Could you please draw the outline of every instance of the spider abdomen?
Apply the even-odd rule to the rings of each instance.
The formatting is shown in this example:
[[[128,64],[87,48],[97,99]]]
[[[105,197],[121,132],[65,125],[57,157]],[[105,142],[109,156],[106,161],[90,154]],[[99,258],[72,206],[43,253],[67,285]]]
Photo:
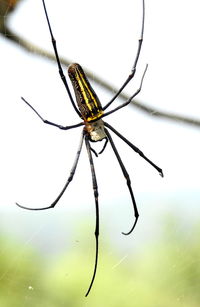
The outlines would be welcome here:
[[[103,110],[99,99],[95,92],[91,86],[82,68],[79,64],[75,63],[74,63],[69,66],[68,70],[68,74],[72,83],[74,90],[78,107],[83,118],[85,122],[97,119],[101,117],[103,113]]]

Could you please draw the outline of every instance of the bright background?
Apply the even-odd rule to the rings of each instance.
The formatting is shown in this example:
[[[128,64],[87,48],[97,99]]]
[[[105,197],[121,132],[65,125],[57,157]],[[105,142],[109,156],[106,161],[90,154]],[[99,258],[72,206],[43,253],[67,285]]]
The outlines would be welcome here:
[[[63,131],[43,124],[21,100],[21,96],[25,97],[46,119],[65,125],[77,123],[79,119],[71,106],[63,85],[59,78],[56,65],[45,59],[29,54],[0,36],[1,98],[0,126],[1,136],[0,182],[1,190],[0,197],[1,215],[0,231],[20,241],[23,247],[33,247],[48,263],[62,252],[69,250],[77,256],[76,268],[78,272],[82,264],[86,263],[84,282],[80,283],[80,298],[84,295],[93,267],[95,242],[94,235],[95,210],[89,165],[85,149],[83,150],[74,180],[54,210],[39,212],[24,211],[15,206],[15,202],[32,207],[49,205],[56,197],[64,185],[71,169],[79,141],[81,128],[68,131]],[[132,224],[132,207],[125,180],[109,145],[102,156],[94,158],[99,187],[100,219],[100,260],[96,279],[91,295],[95,296],[98,286],[98,274],[104,279],[113,272],[110,267],[128,265],[134,254],[138,255],[150,245],[157,245],[169,216],[173,216],[174,222],[173,230],[170,234],[172,240],[180,227],[189,241],[193,238],[192,226],[199,223],[200,183],[199,177],[200,171],[199,160],[200,154],[199,131],[197,127],[148,116],[129,106],[105,119],[137,146],[164,171],[165,177],[161,178],[156,171],[114,135],[113,137],[132,180],[132,184],[140,215],[138,224],[133,234],[128,237],[121,236],[121,231],[128,231]],[[144,42],[136,76],[125,91],[131,94],[137,89],[146,64],[149,64],[142,91],[136,99],[158,109],[199,119],[199,73],[200,69],[199,52],[199,2],[194,0],[190,1],[163,1],[151,0],[146,2],[146,14]],[[58,1],[46,1],[48,11],[60,55],[67,57],[103,77],[114,85],[120,87],[130,72],[137,47],[141,23],[141,0],[108,1],[67,1]],[[10,20],[10,27],[26,39],[50,51],[52,48],[41,1],[23,0]],[[96,86],[94,87],[103,105],[110,100],[111,94]],[[104,270],[103,254],[114,255],[108,268]],[[14,251],[14,260],[10,260],[11,268],[21,257],[21,251]],[[107,289],[112,297],[112,289],[108,284]],[[71,278],[75,279],[71,269]],[[128,293],[124,290],[124,299]],[[8,292],[13,289],[9,285]],[[106,247],[104,252],[103,241]]]

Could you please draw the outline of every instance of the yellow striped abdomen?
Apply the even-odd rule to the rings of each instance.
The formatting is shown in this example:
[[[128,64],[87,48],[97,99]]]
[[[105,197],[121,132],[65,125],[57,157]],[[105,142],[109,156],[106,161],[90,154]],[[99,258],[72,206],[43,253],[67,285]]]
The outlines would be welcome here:
[[[79,64],[75,63],[69,66],[68,70],[68,74],[72,83],[76,97],[77,104],[84,121],[89,121],[97,119],[101,117],[103,113],[103,110],[99,99],[90,84],[82,68]]]

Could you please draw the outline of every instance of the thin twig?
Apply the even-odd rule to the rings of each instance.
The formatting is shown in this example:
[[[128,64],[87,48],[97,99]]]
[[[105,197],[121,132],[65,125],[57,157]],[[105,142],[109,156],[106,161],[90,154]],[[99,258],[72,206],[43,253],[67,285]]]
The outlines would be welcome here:
[[[146,104],[142,103],[137,100],[133,100],[131,105],[146,113],[151,116],[154,116],[158,118],[162,118],[191,125],[195,127],[200,127],[200,119],[189,117],[184,116],[159,110],[154,107],[148,106]],[[24,49],[29,52],[35,55],[44,57],[45,58],[51,60],[55,62],[55,58],[54,54],[43,49],[29,42],[25,39],[16,34],[5,25],[1,30],[2,35]],[[118,88],[117,88],[89,70],[85,69],[86,75],[96,83],[106,90],[113,93],[118,91]],[[67,66],[72,62],[64,57],[60,57],[60,62],[65,66]],[[125,101],[130,98],[126,93],[120,93],[119,97]]]

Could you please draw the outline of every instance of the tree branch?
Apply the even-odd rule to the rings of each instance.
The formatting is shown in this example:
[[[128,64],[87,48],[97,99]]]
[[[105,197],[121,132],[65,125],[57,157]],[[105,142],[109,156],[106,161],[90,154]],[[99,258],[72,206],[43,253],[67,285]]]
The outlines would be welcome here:
[[[55,62],[55,58],[54,54],[43,49],[31,43],[25,39],[14,33],[6,24],[6,18],[4,18],[4,23],[1,23],[0,32],[6,39],[8,39],[27,51],[35,55],[40,56]],[[133,100],[131,105],[139,110],[144,112],[151,116],[153,116],[178,122],[183,122],[181,123],[192,125],[196,127],[200,127],[200,119],[196,118],[188,117],[177,114],[167,112],[159,110],[155,108],[142,103],[137,100]],[[89,70],[85,69],[86,75],[94,82],[99,85],[104,89],[110,92],[117,92],[118,90],[117,88]],[[63,65],[67,66],[72,62],[64,57],[60,57],[60,60]],[[129,99],[129,95],[122,93],[118,96],[125,101]]]

